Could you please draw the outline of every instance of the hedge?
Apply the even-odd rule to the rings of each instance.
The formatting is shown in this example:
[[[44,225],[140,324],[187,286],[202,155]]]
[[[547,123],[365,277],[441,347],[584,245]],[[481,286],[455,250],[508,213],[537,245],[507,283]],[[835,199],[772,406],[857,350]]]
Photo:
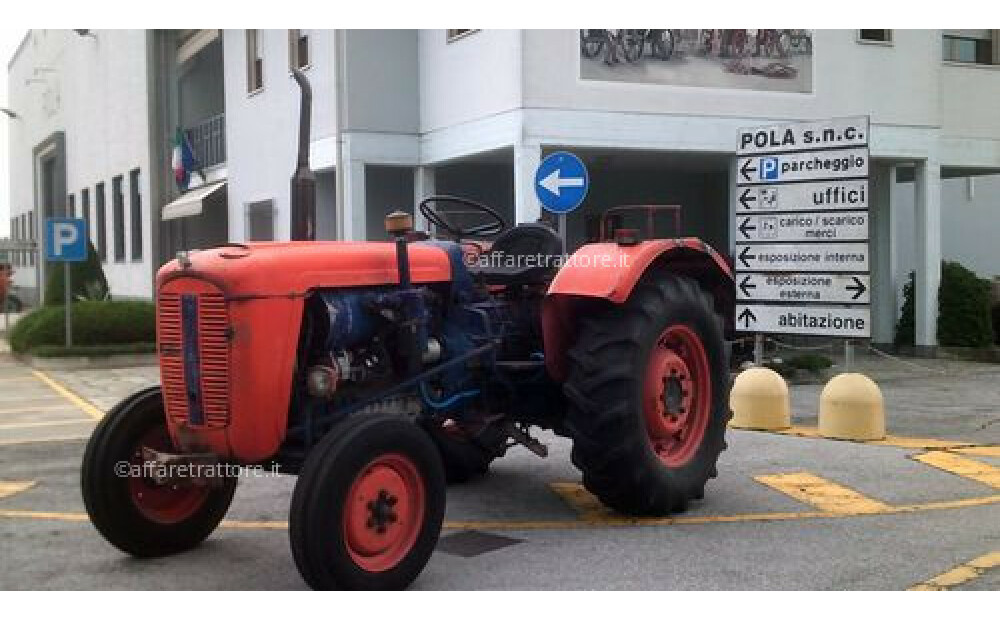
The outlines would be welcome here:
[[[92,244],[88,242],[87,260],[71,263],[70,269],[71,275],[71,297],[74,301],[81,300],[103,301],[110,298],[109,286],[99,258]],[[63,263],[49,262],[46,266],[46,278],[44,300],[44,306],[58,306],[63,304],[65,299],[65,268]]]
[[[143,343],[155,343],[155,305],[146,301],[84,301],[72,304],[73,344],[81,347]],[[65,312],[63,306],[45,306],[23,317],[11,328],[8,337],[12,351],[16,353],[30,353],[41,347],[63,347],[65,343]]]
[[[937,332],[940,345],[945,346],[982,348],[991,346],[994,342],[994,333],[991,314],[991,285],[989,281],[977,277],[975,273],[956,262],[944,261],[942,265],[941,280],[938,296]],[[912,345],[915,341],[915,276],[911,271],[908,283],[904,287],[904,302],[901,316],[897,325],[896,344]]]

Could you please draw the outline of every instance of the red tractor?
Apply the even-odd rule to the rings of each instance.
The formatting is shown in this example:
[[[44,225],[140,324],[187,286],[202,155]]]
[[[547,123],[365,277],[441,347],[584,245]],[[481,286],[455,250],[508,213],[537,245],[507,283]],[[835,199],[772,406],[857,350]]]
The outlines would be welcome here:
[[[108,541],[130,555],[153,558],[183,551],[203,541],[223,520],[237,487],[232,466],[264,465],[297,476],[289,518],[291,551],[305,582],[317,589],[389,589],[407,587],[427,563],[441,531],[447,482],[484,474],[492,460],[519,444],[544,457],[547,448],[529,433],[532,426],[549,429],[572,440],[572,461],[583,473],[583,485],[606,505],[628,515],[661,515],[684,510],[715,474],[729,413],[724,326],[731,323],[735,284],[724,259],[700,239],[640,239],[635,229],[616,231],[614,239],[583,246],[566,261],[559,236],[543,223],[509,226],[490,206],[449,195],[422,200],[418,209],[449,241],[412,232],[410,214],[394,213],[386,219],[389,242],[288,242],[236,244],[180,255],[161,269],[156,280],[157,332],[162,385],[133,394],[111,410],[98,425],[85,451],[82,473],[83,497],[92,522]],[[482,216],[482,221],[460,227],[442,206],[450,204]],[[469,240],[492,239],[481,255]]]

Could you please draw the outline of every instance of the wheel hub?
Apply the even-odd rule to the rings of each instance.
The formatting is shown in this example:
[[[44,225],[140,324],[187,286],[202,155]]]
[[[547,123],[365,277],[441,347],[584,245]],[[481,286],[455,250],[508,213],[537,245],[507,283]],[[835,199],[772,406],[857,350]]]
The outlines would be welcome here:
[[[665,329],[651,351],[645,380],[643,409],[647,432],[653,450],[667,466],[680,466],[691,457],[701,443],[709,414],[711,387],[706,353],[697,335],[688,326],[674,325]]]
[[[348,551],[358,565],[373,572],[388,570],[397,564],[414,544],[420,529],[425,508],[425,494],[423,482],[413,462],[402,455],[391,454],[377,457],[357,476],[348,493],[344,508],[344,534]]]

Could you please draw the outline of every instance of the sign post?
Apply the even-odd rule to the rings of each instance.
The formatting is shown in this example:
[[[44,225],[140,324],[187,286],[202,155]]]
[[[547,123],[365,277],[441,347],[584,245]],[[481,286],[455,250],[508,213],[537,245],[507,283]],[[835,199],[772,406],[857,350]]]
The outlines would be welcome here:
[[[85,261],[87,256],[87,230],[86,221],[81,218],[47,218],[45,222],[45,260],[52,262],[64,262],[65,340],[66,348],[72,347],[72,312],[71,263]]]
[[[567,245],[567,214],[578,208],[585,198],[589,188],[589,174],[582,160],[574,154],[562,150],[551,154],[541,161],[536,171],[534,188],[542,207],[548,212],[557,214],[559,231],[565,253]]]
[[[869,246],[868,179],[870,166],[868,117],[856,117],[741,129],[737,149],[738,186],[734,201],[735,265],[738,303],[735,314],[737,331],[755,334],[755,349],[759,349],[760,334],[788,334],[845,338],[847,364],[852,359],[851,340],[870,337],[870,250]]]

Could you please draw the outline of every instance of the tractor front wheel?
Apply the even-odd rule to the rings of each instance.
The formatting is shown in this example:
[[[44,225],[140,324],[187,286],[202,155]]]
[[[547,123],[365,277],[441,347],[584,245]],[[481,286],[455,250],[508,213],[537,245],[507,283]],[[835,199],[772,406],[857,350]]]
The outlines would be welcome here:
[[[728,376],[721,322],[707,293],[692,279],[661,272],[639,284],[624,305],[610,308],[603,314],[583,320],[578,342],[570,352],[572,364],[564,389],[570,403],[566,422],[573,440],[572,461],[583,473],[584,486],[606,505],[625,514],[656,516],[685,510],[689,500],[702,497],[707,479],[717,476],[716,463],[725,445],[724,434],[729,415],[727,392]]]
[[[434,443],[420,427],[397,416],[370,414],[348,418],[334,426],[319,444],[312,449],[303,466],[293,494],[289,523],[291,548],[298,570],[311,588],[323,590],[384,590],[405,588],[414,580],[429,560],[439,537],[444,516],[446,485],[442,464]]]
[[[187,550],[197,545],[215,530],[230,506],[237,483],[236,477],[226,477],[215,485],[162,483],[152,479],[143,459],[143,446],[166,453],[172,451],[173,447],[168,433],[161,389],[155,386],[135,393],[114,407],[98,424],[86,447],[82,466],[81,483],[84,502],[91,521],[106,540],[124,552],[139,557],[159,557]]]

